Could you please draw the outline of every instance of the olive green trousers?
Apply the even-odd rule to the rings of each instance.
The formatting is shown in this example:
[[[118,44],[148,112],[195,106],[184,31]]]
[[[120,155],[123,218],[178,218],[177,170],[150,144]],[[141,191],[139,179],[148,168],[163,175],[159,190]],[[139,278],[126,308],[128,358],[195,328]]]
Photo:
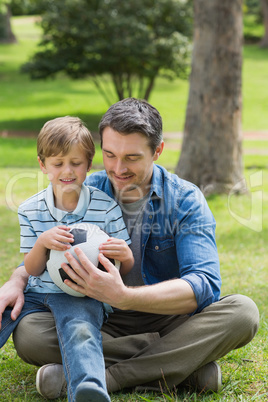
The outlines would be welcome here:
[[[117,310],[111,314],[102,329],[104,358],[109,378],[113,380],[111,386],[108,384],[108,391],[113,392],[125,388],[132,388],[141,384],[147,388],[167,385],[170,389],[180,384],[192,373],[200,367],[211,361],[215,361],[234,349],[242,347],[252,340],[258,330],[259,320],[258,308],[252,300],[246,296],[236,294],[227,296],[205,308],[202,312],[191,316],[186,315],[180,316],[159,315],[136,312],[126,312]],[[14,343],[19,356],[27,363],[39,366],[50,363],[61,363],[61,357],[53,318],[50,313],[34,313],[23,318],[13,334]]]

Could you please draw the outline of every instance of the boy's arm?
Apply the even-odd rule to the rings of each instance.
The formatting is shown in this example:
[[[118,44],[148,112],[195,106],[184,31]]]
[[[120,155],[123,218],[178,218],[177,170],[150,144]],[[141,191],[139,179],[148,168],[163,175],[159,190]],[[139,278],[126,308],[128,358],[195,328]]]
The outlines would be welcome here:
[[[47,249],[40,244],[40,242],[36,242],[34,246],[30,252],[24,254],[24,260],[25,268],[27,272],[29,275],[38,276],[43,272],[46,266],[47,256]]]
[[[40,275],[44,270],[46,266],[47,258],[47,250],[51,249],[59,251],[66,251],[71,247],[69,243],[73,241],[73,235],[69,232],[69,228],[65,226],[56,226],[42,233],[38,238],[32,249],[27,253],[26,253],[24,258],[25,268],[27,272],[31,275],[36,276]]]
[[[128,273],[130,272],[133,267],[134,263],[134,258],[132,258],[132,259],[121,263],[120,268],[120,273],[123,277],[124,276]]]

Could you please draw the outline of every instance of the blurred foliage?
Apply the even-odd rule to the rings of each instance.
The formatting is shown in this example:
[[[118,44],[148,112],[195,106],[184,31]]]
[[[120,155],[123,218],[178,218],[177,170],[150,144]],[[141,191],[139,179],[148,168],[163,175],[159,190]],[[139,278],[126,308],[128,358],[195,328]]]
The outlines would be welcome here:
[[[244,20],[244,38],[247,43],[259,43],[264,34],[264,29],[263,16],[261,6],[261,0],[244,0],[243,6]]]
[[[255,20],[257,23],[261,23],[263,19],[262,15],[261,6],[261,1],[259,0],[244,0],[243,9],[244,13],[250,15],[254,16]]]
[[[59,72],[63,71],[73,79],[79,78],[90,77],[109,105],[111,97],[103,83],[103,77],[108,74],[112,80],[114,89],[119,100],[128,96],[136,96],[148,99],[155,82],[156,77],[160,75],[173,79],[177,77],[187,78],[189,70],[190,43],[189,38],[192,34],[192,1],[186,0],[135,0],[47,0],[41,24],[43,34],[39,49],[31,60],[22,67],[22,71],[30,74],[32,79],[42,79],[54,76]]]
[[[44,10],[44,2],[40,0],[10,0],[11,12],[13,16],[26,15],[37,15],[41,14]]]

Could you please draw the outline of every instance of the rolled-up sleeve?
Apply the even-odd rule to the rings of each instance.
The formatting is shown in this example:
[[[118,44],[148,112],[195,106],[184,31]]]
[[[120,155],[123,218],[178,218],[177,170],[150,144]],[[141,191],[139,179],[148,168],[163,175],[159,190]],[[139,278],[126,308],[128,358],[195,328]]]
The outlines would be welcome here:
[[[180,278],[188,282],[192,288],[194,292],[198,306],[196,312],[200,312],[203,308],[212,303],[219,300],[221,283],[219,260],[215,238],[215,233],[216,223],[214,218],[201,191],[195,187],[191,187],[189,191],[184,194],[183,197],[179,199],[176,219],[179,221],[179,227],[175,237],[177,256],[179,262]]]

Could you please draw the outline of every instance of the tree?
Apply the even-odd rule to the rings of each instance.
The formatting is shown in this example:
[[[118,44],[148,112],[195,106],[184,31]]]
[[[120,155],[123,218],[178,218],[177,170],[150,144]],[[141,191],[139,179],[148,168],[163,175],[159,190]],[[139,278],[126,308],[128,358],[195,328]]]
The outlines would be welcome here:
[[[53,76],[61,70],[73,78],[90,77],[105,97],[109,105],[111,101],[107,86],[103,86],[104,79],[108,74],[111,79],[118,98],[122,99],[129,96],[136,96],[147,99],[152,91],[156,77],[161,74],[173,78],[179,76],[186,76],[189,51],[189,41],[187,37],[191,32],[191,8],[188,1],[182,0],[119,0],[51,0],[46,2],[46,10],[42,19],[43,37],[40,45],[41,49],[34,55],[30,62],[23,66],[23,71],[29,73],[33,79],[41,79]]]
[[[264,26],[265,30],[265,33],[261,41],[260,46],[263,47],[267,48],[268,46],[268,0],[261,0],[261,6],[263,17]]]
[[[10,19],[11,18],[10,5],[8,0],[0,0],[0,42],[3,43],[14,43],[16,42],[16,38],[12,31]]]
[[[9,0],[10,4],[11,12],[13,16],[30,15],[39,15],[43,12],[44,6],[43,2],[46,0]]]
[[[242,0],[196,0],[194,4],[194,43],[192,59],[192,69],[190,79],[190,87],[181,155],[175,171],[179,176],[197,184],[206,195],[212,193],[224,193],[235,187],[237,192],[245,192],[245,183],[243,179],[242,149],[241,110],[242,27]]]

